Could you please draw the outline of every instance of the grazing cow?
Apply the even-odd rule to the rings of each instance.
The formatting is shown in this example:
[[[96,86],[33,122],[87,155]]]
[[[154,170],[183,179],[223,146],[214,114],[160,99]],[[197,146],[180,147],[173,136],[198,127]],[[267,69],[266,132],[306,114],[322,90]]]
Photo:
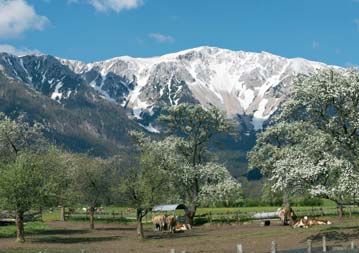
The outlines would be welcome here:
[[[305,217],[298,220],[293,224],[293,228],[307,228],[314,225],[328,225],[332,224],[332,222],[328,220],[313,219],[309,219],[306,215]]]
[[[176,228],[176,219],[174,215],[168,215],[170,216],[166,216],[166,222],[167,228],[171,233],[175,233],[174,232]]]
[[[154,230],[157,231],[162,231],[164,228],[166,223],[166,219],[165,215],[157,215],[152,218],[152,222],[154,226]]]

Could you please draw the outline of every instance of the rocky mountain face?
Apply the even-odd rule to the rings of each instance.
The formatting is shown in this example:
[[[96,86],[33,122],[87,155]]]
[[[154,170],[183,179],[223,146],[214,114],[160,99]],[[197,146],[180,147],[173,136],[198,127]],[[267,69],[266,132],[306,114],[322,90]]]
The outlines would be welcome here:
[[[136,120],[147,119],[151,116],[160,108],[167,105],[174,105],[184,102],[200,103],[205,106],[214,105],[226,111],[229,116],[244,115],[252,117],[252,123],[254,130],[261,129],[263,122],[269,118],[276,110],[278,106],[288,94],[288,87],[297,74],[309,74],[327,66],[321,63],[309,61],[301,58],[289,59],[281,57],[264,52],[260,53],[238,52],[212,47],[201,47],[153,58],[142,58],[120,57],[104,61],[87,64],[75,61],[59,60],[83,78],[85,82],[109,99],[115,101],[128,110]],[[149,122],[140,122],[148,126]]]
[[[186,102],[191,103],[199,103],[205,106],[214,105],[226,111],[229,117],[241,119],[244,138],[253,138],[255,131],[261,129],[264,123],[277,109],[280,104],[289,94],[289,87],[297,74],[309,74],[329,66],[299,58],[289,59],[264,52],[256,53],[229,50],[212,47],[201,47],[153,58],[133,58],[126,56],[87,64],[79,61],[63,59],[47,55],[31,55],[19,57],[0,52],[0,72],[1,76],[0,91],[4,90],[5,84],[8,90],[15,82],[17,89],[27,89],[21,96],[31,96],[26,94],[35,94],[53,108],[64,110],[75,118],[74,130],[89,134],[96,141],[112,140],[120,147],[121,142],[128,139],[127,130],[138,127],[157,134],[162,130],[155,120],[163,107]],[[66,135],[66,123],[62,122],[55,129],[62,128],[61,133]],[[60,121],[53,113],[51,118],[55,123]],[[39,110],[43,107],[34,101]],[[42,117],[50,117],[48,113]],[[89,115],[83,114],[84,109]],[[76,117],[75,112],[82,116]],[[17,101],[8,101],[9,104]]]
[[[42,122],[45,126],[45,134],[51,142],[70,150],[74,151],[87,153],[98,156],[105,156],[127,152],[132,144],[132,140],[128,133],[129,129],[135,130],[140,128],[135,122],[129,121],[126,113],[124,109],[111,102],[104,99],[91,88],[77,83],[71,83],[70,79],[81,81],[77,75],[68,76],[65,70],[48,71],[48,76],[52,76],[57,71],[65,71],[65,78],[52,78],[48,81],[43,81],[42,76],[46,71],[42,72],[35,72],[35,75],[30,75],[30,68],[27,73],[20,64],[20,69],[12,68],[7,68],[5,73],[4,66],[0,72],[0,111],[14,118],[20,116],[28,122]],[[18,61],[10,61],[5,60],[10,66],[17,66]],[[58,92],[59,83],[64,85],[61,85],[63,93]],[[42,59],[38,62],[44,61],[45,62],[50,59]],[[32,79],[31,83],[22,81]],[[16,75],[16,79],[10,76]],[[66,103],[60,103],[60,101],[66,101]]]
[[[205,106],[214,105],[226,111],[229,116],[242,115],[252,116],[252,123],[255,130],[262,128],[262,123],[274,113],[288,93],[288,88],[296,74],[309,74],[327,66],[321,63],[309,61],[301,58],[289,59],[267,53],[252,53],[240,51],[233,51],[211,47],[201,47],[153,58],[143,58],[119,57],[104,61],[86,64],[78,61],[68,60],[45,55],[17,57],[5,54],[0,55],[0,67],[7,76],[22,81],[43,94],[63,104],[84,85],[90,87],[109,101],[116,103],[127,110],[130,117],[136,119],[150,130],[157,131],[150,127],[151,118],[161,107],[186,102],[200,103]]]

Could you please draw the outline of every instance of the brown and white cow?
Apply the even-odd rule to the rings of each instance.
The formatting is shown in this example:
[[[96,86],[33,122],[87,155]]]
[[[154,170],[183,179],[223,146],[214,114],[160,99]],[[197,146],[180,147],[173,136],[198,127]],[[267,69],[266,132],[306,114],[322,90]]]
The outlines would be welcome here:
[[[296,216],[292,208],[290,207],[286,207],[284,208],[280,208],[277,210],[277,214],[279,217],[281,221],[282,225],[287,225],[296,218]],[[292,225],[291,223],[290,225]]]
[[[166,217],[166,221],[167,229],[172,233],[174,233],[176,228],[176,219],[174,215],[169,215],[167,216]]]
[[[328,220],[316,219],[311,219],[306,216],[305,217],[298,220],[293,224],[293,228],[307,228],[314,225],[328,225],[332,224],[332,222]]]
[[[176,232],[179,231],[177,232],[182,231],[191,230],[192,228],[190,224],[187,224],[177,223],[175,229]]]
[[[164,228],[166,224],[166,219],[165,215],[157,215],[152,218],[152,222],[154,226],[154,230],[157,231],[162,231]]]

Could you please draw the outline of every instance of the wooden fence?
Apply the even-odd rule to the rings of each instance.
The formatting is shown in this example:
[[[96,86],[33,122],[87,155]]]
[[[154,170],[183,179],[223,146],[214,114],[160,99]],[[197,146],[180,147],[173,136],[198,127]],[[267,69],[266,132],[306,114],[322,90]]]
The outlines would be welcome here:
[[[257,214],[263,213],[266,211],[242,211],[239,207],[237,211],[220,212],[212,211],[204,213],[198,213],[195,217],[195,222],[199,224],[217,222],[226,222],[228,223],[259,219],[253,217]],[[103,211],[95,213],[95,218],[99,220],[126,221],[132,221],[136,220],[136,210],[123,210],[121,211]],[[298,217],[308,216],[312,217],[325,216],[333,216],[338,215],[338,207],[314,207],[303,209],[301,208],[297,210],[294,206],[294,211]],[[66,218],[77,219],[88,219],[88,215],[84,210],[79,212],[66,212],[65,214]],[[344,214],[350,217],[355,214],[359,214],[359,206],[344,206]],[[144,217],[143,222],[147,223],[151,222],[152,217],[159,214],[157,213],[150,213]],[[177,211],[176,215],[184,215],[184,213]],[[268,210],[268,212],[272,212],[276,210]]]
[[[243,212],[239,209],[238,211],[232,212],[210,212],[201,214],[196,216],[196,220],[203,221],[200,223],[210,222],[208,223],[217,222],[237,222],[247,220],[261,219],[259,218],[254,218],[256,214],[264,213],[267,211],[261,211]],[[297,216],[300,217],[308,216],[312,217],[325,216],[333,216],[338,215],[338,208],[334,207],[313,207],[305,209],[297,209],[294,207],[294,211]],[[359,206],[344,206],[344,213],[350,217],[355,214],[359,214]],[[273,211],[274,210],[269,210],[268,213]]]
[[[356,243],[353,241],[349,244],[345,246],[328,246],[327,241],[324,235],[322,239],[321,247],[313,247],[312,240],[307,240],[305,248],[298,249],[284,250],[278,250],[279,246],[276,241],[272,241],[270,245],[268,245],[268,251],[272,253],[320,253],[324,252],[329,253],[359,253]],[[43,251],[27,249],[21,249],[7,250],[3,251],[0,247],[0,253],[53,253],[103,253],[103,250],[97,250],[83,249],[77,250],[73,249],[55,250],[47,249]],[[247,250],[241,244],[237,244],[233,249],[232,253],[251,253],[251,250]],[[168,253],[191,253],[191,251],[183,250],[178,251],[175,249],[170,249]],[[106,250],[106,253],[121,253],[121,250]],[[206,253],[206,248],[201,251]]]
[[[312,242],[313,241],[309,240],[308,239],[306,247],[301,249],[283,250],[279,251],[278,248],[276,241],[272,241],[271,245],[270,246],[270,252],[273,253],[319,253],[323,252],[330,253],[359,253],[359,249],[356,246],[355,242],[353,240],[347,248],[345,248],[337,246],[327,246],[326,236],[323,236],[322,243],[322,247],[313,247]],[[250,250],[246,251],[242,244],[237,244],[234,252],[239,253],[248,253],[252,252]],[[181,251],[176,251],[175,249],[171,249],[169,253],[190,253],[190,251],[183,250]]]
[[[1,213],[0,214],[0,224],[8,224],[15,223],[15,213],[7,212],[3,212]],[[25,213],[24,216],[24,221],[34,221],[41,220],[42,218],[42,212],[38,212],[34,213]]]

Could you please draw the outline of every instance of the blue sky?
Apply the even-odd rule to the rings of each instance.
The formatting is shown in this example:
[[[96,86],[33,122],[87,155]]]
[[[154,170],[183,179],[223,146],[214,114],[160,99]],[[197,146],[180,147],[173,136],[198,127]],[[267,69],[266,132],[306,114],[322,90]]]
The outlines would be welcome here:
[[[56,56],[90,62],[123,55],[138,57],[149,57],[205,45],[255,52],[266,51],[286,57],[301,57],[317,61],[343,66],[359,65],[359,0],[192,0],[0,0],[0,50],[21,53],[31,51],[38,51]]]

